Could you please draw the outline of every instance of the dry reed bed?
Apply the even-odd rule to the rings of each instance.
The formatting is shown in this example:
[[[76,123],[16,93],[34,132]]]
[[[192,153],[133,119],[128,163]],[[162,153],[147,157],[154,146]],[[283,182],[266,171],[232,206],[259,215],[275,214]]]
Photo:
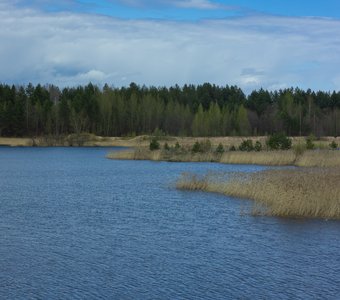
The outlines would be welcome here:
[[[292,151],[271,151],[251,152],[233,151],[224,153],[221,157],[220,162],[228,164],[247,164],[270,165],[283,166],[288,165],[294,165],[296,158],[296,154]]]
[[[331,167],[340,166],[340,151],[328,150],[315,150],[313,151],[305,151],[302,155],[298,156],[295,162],[296,167],[297,166],[308,167]]]
[[[251,174],[233,174],[229,180],[223,180],[216,174],[209,174],[200,178],[195,175],[185,174],[177,181],[177,189],[196,190],[221,193],[226,195],[255,200],[252,212],[256,214],[286,217],[302,217],[315,218],[336,219],[340,219],[340,168],[297,168],[299,169],[269,170]]]

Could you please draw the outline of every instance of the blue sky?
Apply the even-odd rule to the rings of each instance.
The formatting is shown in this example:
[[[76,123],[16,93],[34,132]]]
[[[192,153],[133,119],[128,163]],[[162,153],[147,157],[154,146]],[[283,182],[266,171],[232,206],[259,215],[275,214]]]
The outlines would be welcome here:
[[[137,18],[151,18],[162,19],[185,20],[196,20],[204,18],[223,18],[233,16],[239,16],[251,14],[268,14],[280,16],[293,16],[297,17],[306,16],[340,18],[340,1],[336,0],[315,0],[311,1],[303,0],[214,0],[136,0],[79,0],[69,1],[65,0],[57,1],[31,0],[27,1],[19,0],[18,5],[28,7],[35,7],[49,12],[64,11],[68,11],[99,14],[128,19]]]
[[[340,90],[340,1],[330,0],[325,1],[259,0],[220,1],[204,0],[58,0],[0,0],[0,65],[0,82],[13,83],[49,83],[61,86],[71,86],[93,82],[100,85],[106,83],[116,86],[128,85],[132,81],[142,84],[159,86],[190,83],[197,84],[209,82],[221,85],[236,84],[247,92],[259,88],[276,89],[295,86],[317,90]]]

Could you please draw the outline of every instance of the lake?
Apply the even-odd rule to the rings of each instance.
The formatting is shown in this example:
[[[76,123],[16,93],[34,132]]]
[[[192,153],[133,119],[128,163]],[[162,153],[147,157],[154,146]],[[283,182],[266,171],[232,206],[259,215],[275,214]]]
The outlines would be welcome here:
[[[300,299],[340,299],[340,222],[321,220],[302,220],[267,217],[255,217],[243,212],[248,210],[252,202],[209,193],[180,191],[175,188],[175,181],[183,171],[203,174],[209,171],[227,172],[232,171],[253,172],[266,168],[261,166],[229,165],[209,163],[178,163],[139,161],[117,161],[105,159],[105,155],[112,148],[16,148],[0,147],[0,299]]]

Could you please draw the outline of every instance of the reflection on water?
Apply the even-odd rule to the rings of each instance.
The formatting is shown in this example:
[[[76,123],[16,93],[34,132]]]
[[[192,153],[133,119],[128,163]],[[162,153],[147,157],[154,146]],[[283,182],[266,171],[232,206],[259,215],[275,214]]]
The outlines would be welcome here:
[[[10,148],[0,147],[0,299],[156,299],[204,299],[249,298],[270,299],[309,298],[336,299],[340,297],[340,223],[333,221],[307,220],[294,220],[264,217],[255,217],[240,214],[241,209],[250,206],[249,202],[212,194],[177,191],[173,186],[181,172],[205,173],[209,171],[256,171],[264,168],[259,166],[235,166],[206,163],[165,163],[141,161],[111,161],[104,158],[108,149],[94,148]]]

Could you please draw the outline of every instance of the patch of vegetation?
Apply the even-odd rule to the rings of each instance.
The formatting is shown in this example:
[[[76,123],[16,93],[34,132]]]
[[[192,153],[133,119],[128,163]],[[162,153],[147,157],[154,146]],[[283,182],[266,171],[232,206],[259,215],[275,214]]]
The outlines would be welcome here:
[[[168,139],[165,133],[162,129],[160,129],[157,127],[156,127],[152,134],[153,138],[155,138],[159,141],[160,140],[166,140]]]
[[[169,151],[170,149],[170,148],[167,142],[166,142],[163,147],[165,149],[163,150]]]
[[[211,150],[212,146],[210,140],[206,140],[201,142],[196,141],[190,150],[194,153],[202,153],[209,152]]]
[[[276,133],[268,137],[266,143],[267,145],[270,150],[287,150],[291,148],[292,146],[292,140],[283,133]]]
[[[262,150],[262,145],[260,141],[256,141],[254,146],[254,150],[258,152]]]
[[[215,150],[216,153],[219,154],[223,154],[224,152],[224,148],[222,144],[223,143],[219,143],[219,144]]]
[[[315,149],[315,143],[314,145],[315,137],[316,136],[311,135],[307,137],[306,140],[306,148],[307,150],[311,150]]]
[[[340,204],[338,196],[340,193],[340,168],[316,168],[308,169],[304,168],[302,169],[268,170],[251,174],[237,173],[227,179],[220,174],[209,174],[199,177],[193,174],[184,173],[177,183],[177,188],[189,190],[197,190],[220,193],[225,195],[250,199],[254,200],[254,205],[252,211],[253,215],[267,215],[285,217],[340,219]]]
[[[196,153],[203,152],[201,146],[201,145],[197,140],[192,147],[191,151],[194,153]]]
[[[338,144],[334,141],[332,141],[329,145],[331,150],[336,150],[338,148]]]
[[[243,141],[242,142],[239,147],[239,150],[242,151],[247,151],[249,152],[254,150],[254,146],[252,140],[248,139]]]
[[[160,149],[160,145],[157,139],[158,138],[153,137],[151,140],[149,147],[149,148],[151,151],[158,150]]]

